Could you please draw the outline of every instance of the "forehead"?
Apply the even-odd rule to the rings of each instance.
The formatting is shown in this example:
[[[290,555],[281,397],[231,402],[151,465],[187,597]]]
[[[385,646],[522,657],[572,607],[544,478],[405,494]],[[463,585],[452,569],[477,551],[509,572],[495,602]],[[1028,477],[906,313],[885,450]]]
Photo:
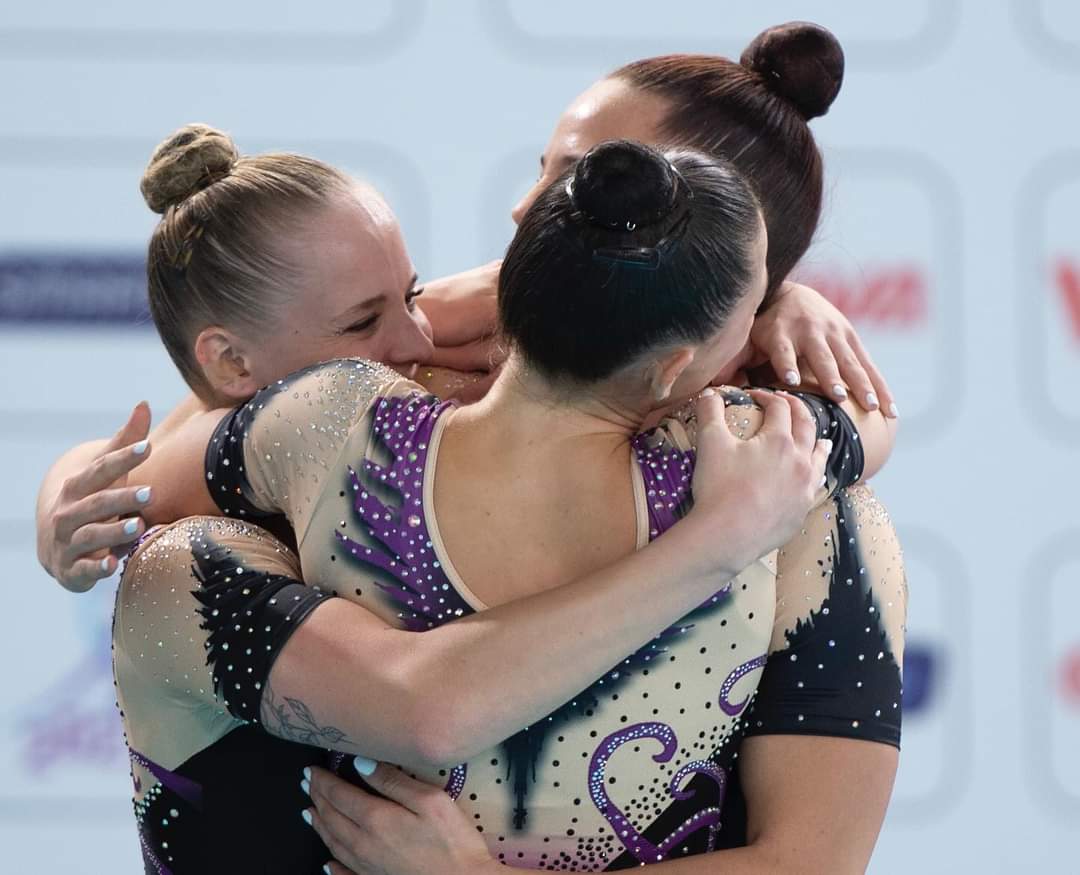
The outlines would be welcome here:
[[[396,218],[385,200],[373,189],[359,184],[350,194],[339,198],[310,218],[290,242],[304,278],[306,304],[318,307],[339,308],[373,296],[403,290],[412,278],[413,268]]]
[[[636,140],[651,145],[659,145],[661,126],[669,108],[668,101],[658,96],[635,88],[621,79],[604,79],[594,84],[573,101],[560,118],[548,148],[549,157],[564,154],[581,155],[593,146],[606,140],[623,138]]]

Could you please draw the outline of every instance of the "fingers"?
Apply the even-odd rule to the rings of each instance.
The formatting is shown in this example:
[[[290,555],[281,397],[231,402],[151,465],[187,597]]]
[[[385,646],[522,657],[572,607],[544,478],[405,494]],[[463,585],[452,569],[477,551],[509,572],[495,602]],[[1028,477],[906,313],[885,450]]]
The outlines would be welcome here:
[[[737,440],[725,422],[725,405],[722,395],[707,387],[698,397],[695,404],[696,430],[695,441],[699,455],[704,447],[706,453],[710,441],[717,442],[719,449]]]
[[[362,830],[324,802],[320,806],[318,802],[314,808],[305,809],[302,813],[305,821],[314,829],[335,859],[329,865],[329,871],[346,873],[354,871],[361,871],[359,862],[350,847],[363,847],[364,835]]]
[[[371,774],[363,773],[365,782],[374,790],[386,798],[403,806],[411,812],[418,813],[436,797],[442,797],[447,799],[440,789],[432,785],[412,778],[399,769],[380,762]]]
[[[818,493],[827,488],[827,478],[826,473],[828,461],[833,448],[833,442],[828,439],[819,440],[811,456],[812,483],[816,485],[814,490]]]
[[[500,344],[493,337],[483,337],[467,343],[453,346],[435,346],[429,364],[464,372],[489,371],[505,360],[506,355]]]
[[[792,414],[791,397],[781,392],[769,392],[758,390],[751,390],[749,394],[763,410],[764,417],[758,436],[771,436],[792,437]]]
[[[110,440],[104,449],[105,454],[145,439],[148,435],[151,421],[151,412],[148,402],[142,400],[133,409],[127,421]]]
[[[101,559],[93,558],[80,559],[71,564],[67,573],[59,581],[68,591],[79,593],[86,592],[93,588],[97,581],[111,576],[116,570],[120,561],[115,557],[110,555]]]
[[[808,367],[814,375],[821,388],[822,392],[837,400],[847,400],[847,389],[841,379],[835,357],[828,343],[823,338],[815,338],[807,343],[803,356]]]
[[[849,339],[854,353],[859,359],[869,378],[883,413],[890,418],[898,418],[898,410],[894,395],[891,391],[886,380],[863,345],[857,334],[852,334]]]
[[[796,350],[792,342],[786,335],[779,335],[771,343],[768,351],[770,364],[778,378],[788,385],[793,387],[799,385],[802,380],[798,367]]]
[[[794,396],[788,396],[791,402],[792,424],[792,434],[796,448],[800,452],[808,454],[812,451],[817,440],[817,423],[806,404],[800,399]]]
[[[855,402],[868,411],[878,410],[880,404],[878,396],[867,372],[847,339],[840,336],[834,336],[828,342],[838,366],[841,378],[849,388]]]
[[[103,550],[113,550],[125,545],[129,545],[138,539],[146,530],[146,523],[140,517],[130,517],[125,519],[107,523],[92,523],[84,525],[75,531],[65,552],[70,562],[74,562],[79,558]]]
[[[62,491],[66,499],[71,501],[83,498],[105,490],[148,458],[152,450],[147,440],[143,439],[134,443],[102,454],[82,471],[68,479],[64,484]],[[73,521],[76,526],[88,520],[82,519]]]

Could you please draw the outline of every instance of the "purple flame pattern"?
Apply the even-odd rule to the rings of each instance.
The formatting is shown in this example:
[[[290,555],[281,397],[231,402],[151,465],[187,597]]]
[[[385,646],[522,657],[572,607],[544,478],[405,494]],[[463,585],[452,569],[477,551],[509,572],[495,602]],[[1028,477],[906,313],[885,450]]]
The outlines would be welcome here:
[[[719,695],[718,703],[721,709],[729,716],[735,717],[740,715],[749,703],[750,695],[746,696],[740,703],[734,704],[729,701],[729,696],[736,683],[743,677],[754,670],[765,666],[767,659],[767,655],[761,655],[738,666],[729,673],[722,684]]]

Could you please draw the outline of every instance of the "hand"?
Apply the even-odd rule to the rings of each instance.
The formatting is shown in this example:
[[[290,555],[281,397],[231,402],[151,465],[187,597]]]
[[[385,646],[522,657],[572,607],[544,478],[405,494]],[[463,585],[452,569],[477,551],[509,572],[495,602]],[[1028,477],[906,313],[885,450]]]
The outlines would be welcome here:
[[[715,544],[717,532],[724,532],[725,560],[734,564],[725,570],[735,574],[763,555],[789,541],[799,529],[811,509],[821,500],[825,479],[825,466],[833,444],[828,440],[817,440],[815,421],[801,400],[782,392],[753,391],[749,393],[765,412],[760,429],[746,441],[736,437],[726,420],[723,397],[708,388],[696,403],[696,461],[692,484],[694,504],[685,521],[695,518],[704,525],[703,544]],[[733,407],[737,419],[740,411],[753,409]]]
[[[149,457],[151,448],[147,439],[151,418],[149,405],[142,401],[134,409],[127,422],[88,465],[64,481],[57,494],[37,513],[37,548],[39,561],[48,573],[71,592],[86,592],[99,580],[109,576],[117,569],[118,560],[110,551],[122,551],[145,531],[145,522],[135,515],[151,501],[150,487],[127,485],[128,473]]]
[[[505,350],[496,342],[497,320],[497,284],[501,260],[459,274],[425,283],[424,294],[417,301],[432,325],[435,352],[430,364],[467,372],[492,370],[506,358]]]
[[[755,319],[750,335],[752,344],[761,355],[759,363],[768,360],[779,379],[791,386],[803,383],[804,375],[800,370],[800,362],[812,372],[822,390],[838,400],[846,400],[849,389],[857,404],[869,411],[880,409],[891,418],[899,416],[895,400],[884,378],[863,346],[852,324],[839,310],[816,291],[803,285],[785,281],[771,305]]]
[[[328,870],[335,875],[351,872],[361,875],[472,875],[491,870],[497,865],[490,855],[485,843],[459,807],[439,788],[413,779],[395,767],[380,763],[364,780],[374,790],[386,798],[379,798],[351,785],[322,769],[305,770],[305,777],[309,776],[309,793],[316,808],[310,809],[311,823],[335,858]]]

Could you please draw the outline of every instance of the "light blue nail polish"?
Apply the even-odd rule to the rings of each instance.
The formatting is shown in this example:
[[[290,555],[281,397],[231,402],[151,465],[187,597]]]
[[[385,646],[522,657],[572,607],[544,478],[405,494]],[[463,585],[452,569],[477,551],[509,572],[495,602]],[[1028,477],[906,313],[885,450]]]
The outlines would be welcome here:
[[[305,779],[310,780],[312,776],[311,769],[310,767],[306,767],[301,771]]]
[[[124,523],[123,530],[126,535],[134,535],[138,529],[139,525],[139,521],[138,518],[130,518]]]
[[[310,783],[307,779],[303,779],[300,786],[302,790],[305,794],[310,796]]]
[[[783,378],[788,385],[795,386],[799,384],[799,376],[797,372],[793,370],[788,370]]]
[[[353,763],[356,770],[361,776],[370,776],[375,770],[377,766],[377,762],[371,759],[359,755],[354,757]]]
[[[330,864],[324,864],[323,868],[323,872],[327,875],[332,875],[332,872],[330,868]]]
[[[152,492],[152,488],[148,485],[137,490],[135,495],[137,502],[145,504],[150,500]]]
[[[148,447],[148,440],[144,439],[132,445],[132,452],[136,455],[143,455],[146,451]]]
[[[866,398],[867,406],[872,407],[877,407],[879,404],[879,400],[874,392],[868,392]]]
[[[894,403],[890,403],[890,412],[893,417],[898,417],[899,414],[897,405]]]
[[[847,391],[843,385],[839,384],[834,384],[833,389],[833,393],[838,397],[842,399],[847,399]]]
[[[110,569],[110,561],[111,557],[106,557],[101,560],[100,567],[103,572],[108,573]]]
[[[302,818],[310,827],[313,822],[311,811],[305,808],[302,812]]]

